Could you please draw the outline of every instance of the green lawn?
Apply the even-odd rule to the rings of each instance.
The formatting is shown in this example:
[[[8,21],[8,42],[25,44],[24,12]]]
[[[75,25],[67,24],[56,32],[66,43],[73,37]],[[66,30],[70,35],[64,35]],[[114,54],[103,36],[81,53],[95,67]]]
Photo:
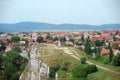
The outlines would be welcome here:
[[[115,66],[109,65],[111,64],[106,65],[100,62],[90,59],[88,59],[89,61],[94,63],[108,68],[114,70],[118,72],[120,72],[120,67],[119,66]]]
[[[82,56],[90,57],[90,59],[86,59],[89,61],[94,63],[108,68],[116,71],[120,72],[120,67],[118,66],[113,66],[109,64],[107,65],[104,64],[95,60],[91,59],[92,57],[85,54],[85,52],[81,50],[71,47],[69,47],[70,50],[76,52],[74,51],[78,52],[75,54],[80,56],[77,57]]]
[[[101,69],[97,69],[99,70],[95,73],[93,73],[88,75],[88,80],[120,80],[120,76],[107,71]]]

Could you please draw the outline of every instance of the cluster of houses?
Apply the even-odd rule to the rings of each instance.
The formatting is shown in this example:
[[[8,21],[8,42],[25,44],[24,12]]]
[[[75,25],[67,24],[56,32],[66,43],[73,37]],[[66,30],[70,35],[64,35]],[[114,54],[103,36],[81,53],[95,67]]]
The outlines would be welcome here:
[[[115,56],[117,53],[120,53],[119,49],[120,51],[120,30],[112,30],[110,31],[104,31],[97,33],[99,32],[95,33],[95,32],[89,34],[90,40],[94,42],[96,40],[104,41],[104,45],[99,46],[101,49],[100,54],[103,55],[109,55],[110,51],[110,49],[106,48],[110,45],[112,47],[112,51]],[[113,47],[116,46],[116,48]]]
[[[7,43],[6,46],[7,44],[6,52],[11,50],[12,47],[17,45],[19,46],[21,50],[27,50],[28,47],[21,44],[27,44],[25,43],[27,42],[22,39],[26,39],[28,44],[28,46],[30,46],[34,44],[37,44],[36,39],[37,41],[38,36],[44,37],[43,38],[43,42],[46,43],[53,43],[57,44],[60,40],[60,38],[64,38],[65,39],[64,43],[66,44],[64,45],[70,45],[74,47],[82,47],[84,50],[85,42],[82,42],[81,39],[84,38],[84,39],[88,38],[89,35],[89,40],[90,38],[91,42],[93,42],[97,40],[104,41],[105,45],[99,46],[100,48],[101,46],[101,50],[100,54],[103,55],[108,55],[110,52],[110,50],[104,47],[107,46],[108,46],[110,42],[111,45],[117,45],[118,48],[116,49],[113,48],[113,52],[115,56],[118,52],[120,52],[119,50],[120,46],[120,30],[107,30],[105,31],[83,31],[79,32],[81,31],[65,32],[58,32],[60,31],[52,32],[29,32],[21,33],[23,32],[17,33],[8,33],[0,34],[0,40],[2,40],[2,42]],[[13,36],[17,36],[21,39],[20,40],[19,42],[12,42],[10,41],[12,37]],[[79,41],[79,44],[76,44],[75,41]],[[47,39],[48,36],[52,38],[52,39]],[[59,39],[54,40],[52,40],[57,37]]]

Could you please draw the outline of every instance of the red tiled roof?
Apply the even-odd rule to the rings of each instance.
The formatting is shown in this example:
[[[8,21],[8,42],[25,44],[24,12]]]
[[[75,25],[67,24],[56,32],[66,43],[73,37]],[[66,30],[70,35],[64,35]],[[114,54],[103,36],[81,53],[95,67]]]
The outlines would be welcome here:
[[[110,51],[109,49],[105,49],[101,51],[101,55],[107,55],[111,52]],[[116,51],[116,49],[111,50],[113,51],[114,54]]]
[[[16,42],[13,42],[9,43],[9,46],[17,45],[17,43]]]
[[[112,44],[120,44],[120,41],[113,41]]]
[[[73,42],[69,41],[66,41],[65,44],[69,45],[73,45]]]
[[[120,44],[118,44],[118,47],[120,47]]]
[[[20,46],[21,49],[25,49],[27,47],[25,46]]]
[[[5,37],[7,38],[3,38],[2,41],[12,40],[11,39],[10,37]]]
[[[48,39],[44,40],[43,42],[48,43],[52,43],[54,41],[52,40],[46,40]]]

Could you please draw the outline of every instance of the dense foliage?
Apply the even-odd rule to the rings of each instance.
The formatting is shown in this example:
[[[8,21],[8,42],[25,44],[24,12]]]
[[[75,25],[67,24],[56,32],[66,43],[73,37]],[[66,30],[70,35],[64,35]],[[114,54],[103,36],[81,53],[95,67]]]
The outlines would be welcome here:
[[[113,57],[112,65],[113,64],[115,66],[120,66],[120,53],[117,54],[117,55]]]
[[[39,36],[38,36],[36,41],[39,43],[41,43],[43,41],[43,37]]]
[[[88,54],[92,53],[91,52],[91,46],[89,37],[88,37],[85,44],[85,52]]]
[[[25,58],[19,55],[20,54],[16,51],[18,50],[14,51],[16,50],[11,50],[13,51],[7,52],[5,56],[2,56],[1,67],[0,74],[0,78],[2,78],[4,80],[18,80],[18,79],[20,75],[23,70],[22,68],[21,70],[21,66],[23,66],[25,64],[27,64],[25,63],[29,61]]]
[[[20,41],[20,37],[16,36],[12,36],[14,37],[11,37],[11,42],[19,42]]]
[[[88,65],[87,67],[87,71],[88,75],[90,73],[92,73],[97,71],[97,69],[96,65]]]

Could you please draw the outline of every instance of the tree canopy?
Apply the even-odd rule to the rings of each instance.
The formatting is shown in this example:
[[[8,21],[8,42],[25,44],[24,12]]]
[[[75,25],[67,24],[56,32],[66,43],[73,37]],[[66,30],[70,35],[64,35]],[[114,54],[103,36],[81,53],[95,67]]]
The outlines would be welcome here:
[[[19,73],[18,75],[18,72],[22,72],[20,68],[21,66],[22,65],[26,63],[27,62],[29,61],[25,58],[21,56],[20,56],[18,52],[14,50],[11,51],[6,53],[6,55],[2,57],[1,65],[2,67],[0,71],[0,78],[2,78],[4,80],[18,80],[18,79],[20,75]]]
[[[11,42],[19,42],[20,41],[20,37],[16,36],[12,36],[14,37],[11,37]]]
[[[43,37],[39,36],[38,36],[36,41],[39,43],[41,43],[43,41]]]
[[[89,36],[86,41],[85,48],[85,52],[88,54],[92,53],[91,52],[91,46]]]
[[[117,55],[113,57],[112,64],[115,66],[120,66],[120,53],[117,54]]]

